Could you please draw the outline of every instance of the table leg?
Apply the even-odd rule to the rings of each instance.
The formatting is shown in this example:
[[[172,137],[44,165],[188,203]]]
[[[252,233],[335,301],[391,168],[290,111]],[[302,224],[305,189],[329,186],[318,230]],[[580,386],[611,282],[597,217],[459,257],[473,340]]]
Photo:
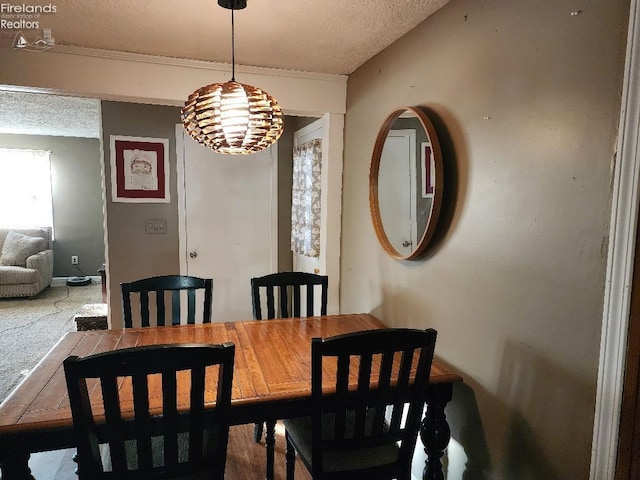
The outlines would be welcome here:
[[[265,433],[266,453],[267,458],[266,467],[266,480],[274,480],[274,468],[275,446],[275,421],[268,420],[266,423]]]
[[[296,454],[295,449],[291,441],[288,433],[285,434],[286,440],[286,449],[285,453],[286,463],[286,480],[293,480],[295,473],[295,466]]]
[[[2,480],[35,480],[31,473],[28,463],[30,455],[28,452],[8,451],[4,450],[0,455],[0,470],[2,474]]]
[[[423,480],[444,480],[441,457],[443,456],[450,439],[450,430],[444,410],[446,405],[452,398],[452,384],[449,383],[445,384],[432,384],[428,388],[426,415],[422,422],[420,430],[420,436],[424,446],[427,457],[423,474]]]

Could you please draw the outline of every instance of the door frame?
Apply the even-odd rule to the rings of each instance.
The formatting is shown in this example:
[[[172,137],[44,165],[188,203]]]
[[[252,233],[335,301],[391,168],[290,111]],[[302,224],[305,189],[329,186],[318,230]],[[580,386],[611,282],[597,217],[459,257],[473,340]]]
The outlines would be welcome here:
[[[178,242],[180,272],[183,276],[188,274],[187,249],[186,208],[186,192],[184,163],[184,129],[182,124],[176,124],[175,128],[176,146],[177,188],[178,218],[179,235]],[[271,175],[270,198],[271,211],[270,228],[270,267],[272,271],[277,271],[278,259],[278,191],[277,185],[278,175],[278,149],[277,142],[271,146]]]
[[[320,244],[320,249],[318,257],[308,257],[293,251],[291,252],[292,258],[292,268],[293,270],[324,275],[326,273],[325,252],[326,245]],[[311,140],[307,138],[303,142],[299,139],[310,136],[314,139],[320,139],[322,143],[322,133],[325,127],[323,118],[317,118],[309,124],[293,132],[293,149],[294,151],[300,144]],[[322,196],[327,193],[322,189],[322,170],[324,167],[324,159],[322,155],[322,146],[321,149],[321,174],[320,178],[321,190],[321,201],[322,203]],[[320,223],[321,232],[326,224],[325,212],[321,210]],[[295,169],[295,157],[294,155],[293,162]],[[320,134],[310,135],[318,131]],[[313,270],[309,269],[313,266]]]
[[[326,245],[323,269],[330,278],[328,293],[327,314],[340,314],[341,227],[342,223],[342,185],[344,140],[343,136],[345,119],[345,114],[326,112],[320,116],[324,123],[322,142],[323,146],[322,158],[321,189],[327,193],[321,197],[321,208],[326,214],[325,220],[321,227],[321,245]],[[176,124],[176,142],[178,207],[180,271],[185,272],[187,268],[186,257],[186,233],[184,221],[185,216],[184,163],[182,132],[183,128],[182,124]],[[273,174],[272,179],[272,201],[277,202],[277,174]],[[272,242],[272,248],[277,248],[278,241],[277,228],[272,228]],[[277,271],[277,252],[272,255],[273,271]],[[277,226],[277,211],[275,222],[272,211],[272,224]],[[317,112],[309,112],[304,115],[317,116]],[[273,157],[276,164],[278,156],[276,152]],[[292,112],[291,115],[295,115],[299,112]]]
[[[295,137],[296,133],[307,134],[322,127],[322,155],[320,177],[320,208],[321,212],[320,221],[320,255],[318,259],[318,268],[321,274],[329,276],[329,284],[327,296],[327,314],[332,315],[340,314],[340,259],[342,227],[342,178],[344,141],[343,141],[344,121],[344,115],[332,113],[325,113],[309,124],[297,130],[292,133],[292,146],[296,145]]]
[[[327,313],[331,315],[340,313],[340,264],[342,213],[342,192],[344,115],[331,113],[325,113],[310,124],[297,131],[305,133],[316,128],[316,122],[322,122],[321,200],[320,256],[318,262],[320,273],[329,277],[327,309]]]
[[[613,480],[615,476],[624,376],[626,368],[628,329],[631,309],[631,290],[636,248],[636,236],[639,207],[638,203],[640,170],[640,0],[631,0],[621,109],[616,159],[613,174],[612,210],[610,221],[609,244],[603,308],[603,316],[596,398],[590,474],[590,480]]]
[[[322,139],[322,155],[321,188],[323,193],[321,197],[321,211],[327,213],[322,215],[320,238],[321,248],[324,254],[321,268],[329,277],[327,313],[331,315],[340,313],[340,280],[342,207],[343,147],[344,115],[332,113],[325,113],[321,118],[324,124]]]

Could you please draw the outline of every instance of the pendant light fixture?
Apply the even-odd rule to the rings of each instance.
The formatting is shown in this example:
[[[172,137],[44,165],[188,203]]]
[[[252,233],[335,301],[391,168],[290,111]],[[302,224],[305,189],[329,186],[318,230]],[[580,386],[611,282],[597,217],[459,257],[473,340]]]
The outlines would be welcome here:
[[[263,150],[279,139],[283,129],[283,115],[280,107],[274,98],[262,89],[235,81],[235,48],[234,11],[246,8],[246,0],[217,0],[220,6],[231,10],[232,44],[232,78],[229,82],[207,85],[190,94],[181,112],[183,126],[188,134],[200,143],[219,153],[228,154],[249,154]]]

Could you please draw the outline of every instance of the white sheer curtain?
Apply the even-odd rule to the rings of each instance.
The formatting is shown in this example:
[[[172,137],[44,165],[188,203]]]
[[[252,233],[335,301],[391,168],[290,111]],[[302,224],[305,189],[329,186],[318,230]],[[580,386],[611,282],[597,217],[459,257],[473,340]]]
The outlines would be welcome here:
[[[50,156],[50,152],[42,150],[10,149],[0,148],[0,226],[21,228],[34,227],[53,227],[53,219]]]
[[[291,248],[293,252],[312,257],[318,257],[320,253],[321,190],[321,166],[322,146],[320,138],[305,143],[294,149],[293,156],[294,157],[292,195],[292,225]]]

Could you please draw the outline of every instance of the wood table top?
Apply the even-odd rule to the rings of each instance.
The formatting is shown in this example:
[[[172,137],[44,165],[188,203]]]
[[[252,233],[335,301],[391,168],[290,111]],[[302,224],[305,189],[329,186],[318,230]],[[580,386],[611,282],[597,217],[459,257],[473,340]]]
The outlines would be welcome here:
[[[93,330],[67,333],[52,349],[0,406],[0,436],[71,427],[72,423],[62,362],[69,355],[83,356],[127,347],[173,343],[234,343],[236,347],[232,400],[232,407],[239,407],[309,399],[311,394],[310,379],[310,342],[313,337],[326,337],[363,330],[386,328],[384,324],[368,313],[275,320],[248,321],[118,330]],[[434,359],[431,371],[430,383],[451,383],[462,381],[461,377],[447,370]]]

